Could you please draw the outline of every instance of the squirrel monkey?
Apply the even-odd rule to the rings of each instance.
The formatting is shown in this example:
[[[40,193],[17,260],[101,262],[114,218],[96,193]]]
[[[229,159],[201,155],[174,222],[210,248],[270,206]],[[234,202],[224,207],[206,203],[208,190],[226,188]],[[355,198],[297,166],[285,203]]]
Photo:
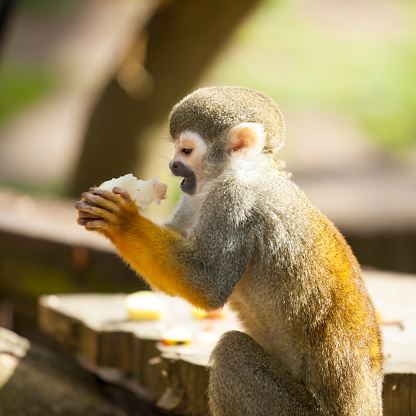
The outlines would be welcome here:
[[[175,153],[169,165],[173,174],[184,178],[180,185],[183,195],[171,222],[164,226],[157,225],[141,215],[125,190],[115,187],[112,192],[91,188],[76,205],[79,212],[78,222],[88,230],[99,232],[112,241],[119,253],[153,288],[174,296],[179,295],[200,308],[212,311],[227,302],[238,315],[246,332],[233,331],[224,334],[212,353],[208,396],[213,416],[272,415],[381,415],[383,368],[382,338],[374,307],[364,284],[359,266],[351,250],[338,230],[308,199],[274,157],[284,140],[284,121],[276,104],[265,94],[241,87],[210,87],[197,90],[178,103],[170,113],[170,130]]]

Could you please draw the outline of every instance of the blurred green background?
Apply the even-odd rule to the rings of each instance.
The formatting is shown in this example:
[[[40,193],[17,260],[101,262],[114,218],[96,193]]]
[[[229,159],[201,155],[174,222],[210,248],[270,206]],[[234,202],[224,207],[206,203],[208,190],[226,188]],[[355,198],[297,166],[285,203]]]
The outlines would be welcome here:
[[[285,108],[300,106],[318,107],[345,114],[361,126],[372,140],[393,152],[405,152],[414,147],[416,138],[416,2],[411,0],[395,2],[353,2],[348,5],[341,1],[329,2],[284,1],[266,0],[239,32],[223,58],[216,65],[212,72],[212,82],[246,85],[268,92]],[[368,10],[368,3],[374,7]],[[333,11],[324,10],[329,6]]]
[[[349,6],[340,2],[297,1],[264,0],[255,12],[240,28],[221,56],[207,74],[206,83],[245,85],[264,91],[273,96],[282,108],[305,106],[326,109],[344,114],[364,129],[370,139],[397,155],[404,154],[414,148],[416,139],[416,67],[416,2],[412,0],[372,3],[352,2]],[[60,81],[59,71],[51,67],[50,60],[42,61],[42,55],[27,51],[18,50],[6,50],[0,65],[0,128],[32,104],[46,96]],[[32,2],[27,0],[18,4],[22,12],[31,17],[32,21],[54,19],[66,21],[75,16],[79,2],[54,2],[47,0]]]

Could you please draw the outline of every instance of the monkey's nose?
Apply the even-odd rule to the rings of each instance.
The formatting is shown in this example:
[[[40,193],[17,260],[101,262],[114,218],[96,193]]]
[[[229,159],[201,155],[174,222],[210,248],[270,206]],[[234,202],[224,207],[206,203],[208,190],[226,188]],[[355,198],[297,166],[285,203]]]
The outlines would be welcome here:
[[[169,166],[172,171],[177,169],[178,168],[178,164],[175,160],[171,160],[169,163]]]

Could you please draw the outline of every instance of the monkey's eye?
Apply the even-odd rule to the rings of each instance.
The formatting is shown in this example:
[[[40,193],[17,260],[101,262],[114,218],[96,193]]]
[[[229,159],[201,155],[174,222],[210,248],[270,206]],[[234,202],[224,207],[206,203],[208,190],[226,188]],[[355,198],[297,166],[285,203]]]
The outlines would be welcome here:
[[[192,153],[192,149],[187,148],[183,148],[182,151],[184,154],[188,155]]]

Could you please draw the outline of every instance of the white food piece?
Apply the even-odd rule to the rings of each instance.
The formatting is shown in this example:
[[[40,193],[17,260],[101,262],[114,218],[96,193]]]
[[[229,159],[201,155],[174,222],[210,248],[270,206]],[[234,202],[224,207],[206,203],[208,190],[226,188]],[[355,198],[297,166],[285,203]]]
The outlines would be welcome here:
[[[119,187],[125,189],[133,199],[134,195],[138,188],[137,184],[138,180],[134,175],[130,174],[126,174],[126,175],[103,182],[98,188],[112,192],[114,187]]]
[[[133,174],[127,174],[118,178],[114,178],[103,183],[98,188],[112,192],[114,187],[120,187],[127,191],[130,196],[139,208],[148,208],[153,201],[158,205],[160,205],[162,199],[167,199],[166,193],[168,186],[165,184],[159,182],[160,177],[158,177],[145,181],[137,179]]]
[[[163,183],[159,183],[160,176],[146,181],[138,180],[138,189],[135,196],[136,202],[137,205],[142,208],[146,208],[149,207],[150,203],[154,202],[158,205],[160,205],[162,199],[167,199],[166,193],[167,189],[167,185]]]

